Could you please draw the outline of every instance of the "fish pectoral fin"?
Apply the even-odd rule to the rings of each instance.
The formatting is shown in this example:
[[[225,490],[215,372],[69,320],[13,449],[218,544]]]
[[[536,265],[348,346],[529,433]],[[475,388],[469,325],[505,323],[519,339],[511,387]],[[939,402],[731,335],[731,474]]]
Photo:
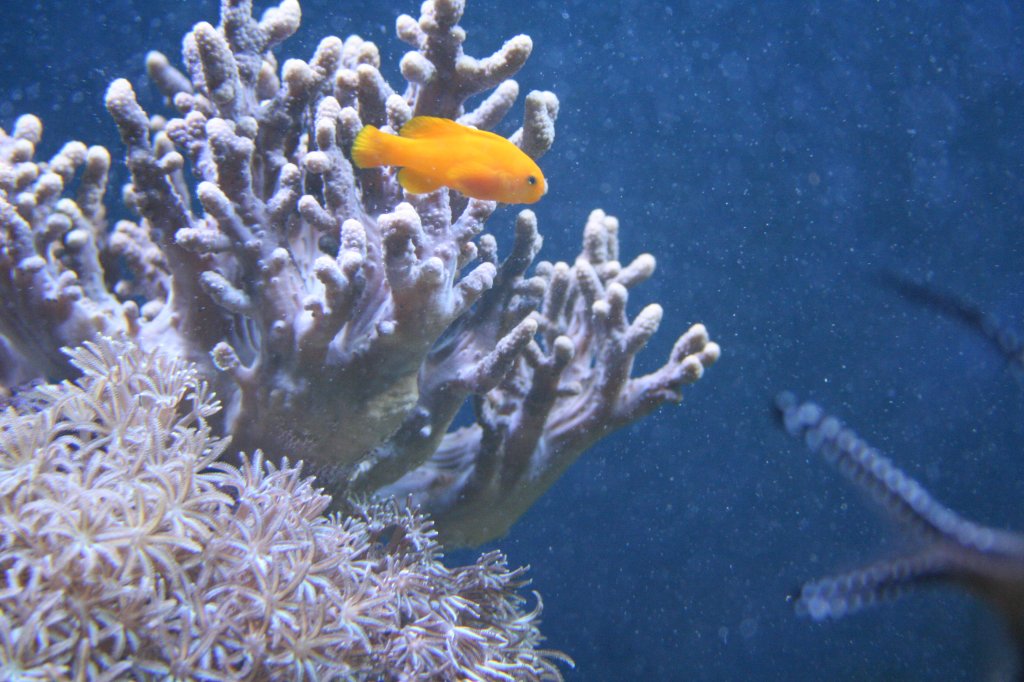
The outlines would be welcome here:
[[[495,169],[485,164],[473,161],[465,161],[453,165],[448,171],[449,177],[454,181],[466,182],[495,175]]]
[[[441,187],[443,183],[436,178],[417,171],[409,167],[401,168],[398,174],[398,180],[402,187],[408,192],[415,194],[422,194],[432,192]]]
[[[477,163],[464,163],[449,169],[448,174],[448,179],[451,186],[468,195],[480,198],[488,198],[495,190],[497,175],[493,168]]]

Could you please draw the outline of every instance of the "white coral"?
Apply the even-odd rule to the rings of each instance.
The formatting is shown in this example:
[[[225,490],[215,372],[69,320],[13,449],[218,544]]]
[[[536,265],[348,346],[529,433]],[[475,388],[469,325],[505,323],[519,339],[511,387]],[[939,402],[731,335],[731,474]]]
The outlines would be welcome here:
[[[0,418],[0,678],[33,677],[84,679],[496,679],[495,669],[525,680],[560,679],[554,655],[538,650],[537,612],[522,612],[521,571],[508,569],[500,553],[485,554],[475,565],[450,569],[441,564],[433,530],[423,517],[393,505],[354,506],[345,518],[322,515],[329,501],[296,466],[267,464],[259,452],[235,467],[216,461],[228,442],[212,435],[208,420],[220,408],[193,366],[162,354],[147,354],[128,342],[103,337],[68,354],[83,376],[74,384],[50,385],[17,395]]]

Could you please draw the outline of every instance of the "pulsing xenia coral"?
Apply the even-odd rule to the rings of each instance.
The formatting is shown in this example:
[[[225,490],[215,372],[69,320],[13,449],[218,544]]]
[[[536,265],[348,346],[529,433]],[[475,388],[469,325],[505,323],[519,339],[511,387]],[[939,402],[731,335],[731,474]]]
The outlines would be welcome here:
[[[311,463],[333,492],[409,496],[431,512],[446,543],[476,543],[501,534],[584,450],[606,433],[641,417],[698,379],[720,353],[700,324],[681,336],[664,367],[647,376],[630,378],[633,359],[661,324],[662,308],[648,305],[632,321],[626,316],[627,291],[652,276],[655,260],[647,253],[624,265],[618,256],[618,221],[597,210],[586,223],[582,252],[573,264],[541,262],[529,273],[542,244],[533,212],[518,213],[512,249],[501,259],[496,239],[482,231],[496,204],[464,197],[446,187],[422,196],[403,192],[392,168],[356,170],[349,159],[352,142],[366,124],[394,132],[417,114],[445,117],[483,129],[493,129],[515,105],[519,87],[512,79],[533,49],[528,36],[513,37],[493,56],[478,60],[463,53],[462,1],[427,0],[418,19],[399,17],[398,36],[414,48],[400,62],[405,88],[396,91],[382,78],[377,47],[357,37],[324,37],[309,62],[290,58],[281,65],[272,50],[297,29],[301,14],[297,0],[285,0],[255,20],[250,0],[222,0],[219,26],[199,22],[183,41],[183,72],[158,52],[147,56],[148,72],[176,111],[168,117],[146,114],[127,80],[112,82],[105,101],[125,144],[131,181],[122,194],[138,221],[121,220],[108,232],[102,203],[110,154],[72,142],[49,163],[32,159],[42,128],[28,116],[0,138],[0,365],[7,385],[39,376],[70,376],[58,350],[106,334],[122,332],[146,349],[161,348],[193,362],[226,400],[224,421],[237,447],[287,453]],[[510,140],[535,159],[552,145],[559,101],[550,92],[531,92],[526,98],[523,125]],[[451,432],[453,417],[467,400],[475,407],[476,424]],[[63,196],[78,168],[82,168],[78,200]],[[115,282],[115,263],[126,263],[132,273]],[[478,106],[466,111],[467,98],[485,93]]]
[[[520,570],[509,570],[501,553],[490,552],[468,567],[445,568],[429,521],[393,504],[355,505],[345,517],[322,515],[330,500],[286,460],[280,468],[265,463],[259,451],[236,467],[217,460],[228,442],[212,435],[209,421],[220,407],[191,363],[141,351],[130,342],[103,337],[68,354],[81,376],[75,383],[45,386],[19,395],[0,417],[0,676],[4,679],[175,679],[526,680],[561,679],[554,663],[561,655],[538,650],[537,610],[525,612],[516,589],[524,583]]]

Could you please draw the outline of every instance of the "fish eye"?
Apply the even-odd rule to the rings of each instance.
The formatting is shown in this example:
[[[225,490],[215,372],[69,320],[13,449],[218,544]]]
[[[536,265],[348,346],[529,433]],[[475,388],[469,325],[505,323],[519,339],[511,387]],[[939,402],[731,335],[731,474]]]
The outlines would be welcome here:
[[[528,184],[533,185],[537,184],[537,179],[535,176],[531,175],[527,177],[527,180]]]

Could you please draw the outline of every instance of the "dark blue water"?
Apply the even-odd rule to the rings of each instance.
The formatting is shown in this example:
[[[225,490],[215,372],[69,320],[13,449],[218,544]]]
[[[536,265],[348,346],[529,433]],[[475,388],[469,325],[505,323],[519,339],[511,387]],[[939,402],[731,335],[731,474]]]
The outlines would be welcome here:
[[[970,329],[877,285],[876,273],[889,268],[971,298],[1011,326],[1024,326],[1024,10],[1016,3],[577,2],[470,2],[467,51],[480,57],[517,32],[534,37],[535,53],[519,80],[524,89],[554,89],[562,103],[556,146],[541,162],[553,190],[536,208],[545,237],[544,258],[572,260],[587,213],[596,206],[621,217],[623,257],[654,251],[660,264],[656,279],[632,293],[631,311],[653,300],[665,306],[665,322],[639,365],[657,367],[679,333],[701,320],[724,349],[723,359],[683,401],[600,443],[499,543],[516,563],[531,563],[534,587],[544,595],[547,644],[576,658],[575,680],[761,679],[906,680],[981,678],[1001,660],[999,623],[971,598],[949,590],[926,591],[832,624],[797,619],[785,597],[805,580],[892,555],[905,547],[902,537],[855,489],[775,428],[770,409],[771,396],[786,387],[828,405],[953,508],[981,522],[1024,531],[1024,388],[992,346]],[[129,76],[151,109],[159,106],[155,91],[143,87],[143,55],[151,47],[176,56],[182,35],[198,20],[216,21],[216,2],[61,1],[25,8],[0,27],[0,126],[9,127],[18,113],[35,112],[46,124],[44,152],[72,137],[121,149],[101,102],[106,83]],[[303,28],[281,53],[308,59],[321,35],[359,33],[382,47],[389,79],[398,86],[397,60],[406,48],[392,35],[395,15],[419,11],[416,1],[345,2],[303,1]],[[507,210],[488,225],[507,247],[514,214]]]

